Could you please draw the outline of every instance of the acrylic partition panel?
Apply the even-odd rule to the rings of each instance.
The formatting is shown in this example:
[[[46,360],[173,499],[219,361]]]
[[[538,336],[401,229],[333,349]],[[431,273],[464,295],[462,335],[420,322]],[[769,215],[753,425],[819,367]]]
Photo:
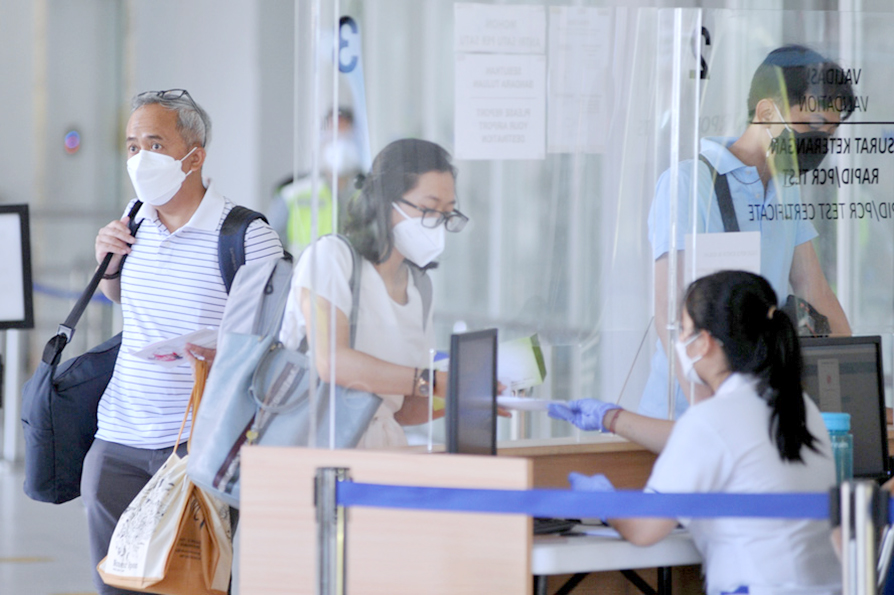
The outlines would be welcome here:
[[[302,90],[296,108],[296,172],[303,173],[305,208],[295,210],[308,239],[338,229],[358,240],[364,261],[357,346],[374,360],[343,350],[351,295],[347,292],[348,254],[316,264],[307,284],[309,294],[332,296],[342,327],[325,326],[331,313],[307,309],[330,332],[317,335],[329,350],[312,352],[335,365],[314,367],[333,380],[387,394],[398,418],[416,422],[428,416],[401,401],[413,388],[413,368],[425,368],[433,349],[443,370],[452,332],[497,328],[503,361],[499,380],[526,398],[560,400],[596,397],[665,418],[673,395],[675,417],[685,409],[686,398],[674,395],[660,335],[675,340],[682,289],[691,277],[718,268],[751,268],[771,277],[781,303],[793,293],[832,319],[834,331],[843,318],[828,306],[836,295],[853,333],[892,335],[892,205],[883,188],[889,187],[890,108],[881,101],[889,79],[885,31],[892,16],[845,13],[604,7],[596,4],[418,2],[383,0],[373,5],[352,1],[301,3],[297,23],[296,73]],[[816,169],[779,152],[788,144],[775,140],[774,174],[763,180],[757,170],[732,171],[726,146],[749,129],[748,98],[754,72],[771,50],[797,43],[838,63],[854,94],[811,94],[770,102],[781,114],[760,127],[763,161],[771,138],[787,128],[804,132],[833,105],[832,125],[843,102],[856,109],[827,139],[818,134],[809,145],[829,152]],[[459,233],[445,232],[444,248],[427,274],[433,287],[431,327],[419,328],[424,300],[407,268],[387,268],[388,242],[431,246],[418,206],[447,213],[457,209],[470,220]],[[425,187],[397,183],[433,158],[418,146],[381,171],[369,165],[390,142],[409,138],[428,140],[449,152],[457,176],[434,176]],[[536,411],[515,411],[498,423],[499,439],[574,436],[574,427]],[[707,167],[694,160],[704,152],[730,179],[738,228],[745,234],[725,234]],[[444,444],[443,422],[393,426],[384,411],[381,440]],[[352,184],[357,172],[368,174],[362,191]],[[338,128],[329,114],[342,110]]]
[[[664,46],[659,53],[667,88],[656,96],[656,135],[661,170],[651,217],[657,285],[663,281],[668,304],[656,304],[656,317],[664,312],[671,322],[670,337],[676,330],[682,288],[692,279],[720,269],[743,269],[761,273],[773,286],[781,307],[797,319],[799,334],[879,334],[885,337],[886,369],[890,368],[892,321],[892,237],[894,222],[891,200],[892,108],[884,99],[891,80],[891,41],[885,32],[892,15],[856,13],[676,9],[661,11],[658,22]],[[733,216],[723,217],[723,179],[729,185]],[[662,358],[665,373],[652,372],[664,381],[664,410],[668,409],[667,360]],[[676,414],[686,409],[684,390],[674,395]],[[676,266],[679,282],[670,281]]]

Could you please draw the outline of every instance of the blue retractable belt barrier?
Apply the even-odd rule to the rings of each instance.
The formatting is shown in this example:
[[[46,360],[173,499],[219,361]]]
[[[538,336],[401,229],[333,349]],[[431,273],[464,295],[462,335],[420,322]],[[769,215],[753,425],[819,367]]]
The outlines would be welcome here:
[[[72,291],[55,288],[36,283],[34,283],[33,288],[34,292],[46,295],[50,297],[59,298],[69,300],[76,300],[80,297],[81,293],[80,291]],[[91,299],[91,301],[105,304],[112,304],[112,301],[110,300],[104,295],[100,293],[95,293]]]
[[[637,491],[587,492],[555,489],[503,490],[414,487],[342,482],[338,486],[337,499],[339,505],[428,510],[522,514],[535,517],[600,518],[658,517],[665,518],[751,517],[801,519],[829,519],[829,495],[822,493],[747,494],[711,493],[687,494],[660,494]]]

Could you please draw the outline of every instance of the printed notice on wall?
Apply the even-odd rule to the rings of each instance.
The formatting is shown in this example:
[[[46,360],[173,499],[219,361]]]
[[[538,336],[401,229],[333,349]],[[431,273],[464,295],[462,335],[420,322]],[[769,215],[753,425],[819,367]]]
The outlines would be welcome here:
[[[742,270],[760,274],[761,252],[760,231],[744,232],[686,234],[686,241],[684,283],[687,287],[693,280],[721,270]]]
[[[544,53],[546,41],[544,6],[522,6],[457,3],[454,10],[455,24],[454,28],[455,40],[454,51],[461,52],[522,53]]]
[[[611,75],[610,63],[613,25],[611,9],[554,6],[549,8],[549,36],[548,113],[547,152],[575,152],[600,153],[605,150],[606,131]]]
[[[455,73],[455,114],[456,158],[461,159],[543,159],[545,155],[545,78],[546,60],[544,55],[500,54],[457,54]]]

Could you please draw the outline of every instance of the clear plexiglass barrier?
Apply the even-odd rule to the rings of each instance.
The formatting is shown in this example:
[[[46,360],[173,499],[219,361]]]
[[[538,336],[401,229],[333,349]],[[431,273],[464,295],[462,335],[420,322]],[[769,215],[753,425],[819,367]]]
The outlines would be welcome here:
[[[679,335],[682,294],[691,280],[727,268],[763,274],[804,335],[881,335],[890,361],[894,311],[893,105],[885,100],[894,76],[892,14],[637,8],[529,3],[323,2],[298,16],[296,59],[305,95],[296,110],[297,171],[311,172],[283,192],[288,212],[289,248],[299,259],[283,339],[298,349],[308,328],[314,369],[324,380],[381,394],[385,398],[364,440],[367,446],[446,441],[443,419],[430,426],[427,393],[434,390],[433,417],[441,417],[452,333],[498,329],[497,377],[509,396],[534,400],[498,422],[500,440],[575,436],[573,426],[547,418],[542,401],[594,397],[657,417],[680,417],[692,397],[687,380],[680,387],[672,344]],[[337,238],[317,239],[337,229],[354,248]],[[358,271],[361,279],[358,295],[351,293]],[[352,312],[356,313],[356,337],[350,334]]]

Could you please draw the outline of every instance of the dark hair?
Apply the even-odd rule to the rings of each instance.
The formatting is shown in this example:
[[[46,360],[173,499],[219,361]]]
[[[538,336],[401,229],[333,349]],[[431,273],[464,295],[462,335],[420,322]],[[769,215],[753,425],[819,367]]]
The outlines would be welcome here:
[[[796,330],[788,316],[777,307],[777,297],[770,283],[761,276],[742,271],[722,271],[698,279],[689,286],[683,304],[693,322],[695,330],[704,330],[720,341],[731,371],[752,374],[758,378],[758,392],[771,408],[769,434],[783,460],[802,461],[800,453],[802,445],[816,451],[816,439],[806,428],[806,413],[801,382],[802,363]]]
[[[361,179],[360,192],[348,202],[344,232],[361,255],[374,263],[384,262],[391,254],[394,243],[390,224],[394,202],[416,187],[420,176],[429,172],[448,172],[455,178],[457,173],[451,162],[450,154],[440,146],[428,141],[416,139],[401,139],[388,144],[374,159],[370,173]]]
[[[856,100],[850,80],[846,72],[836,63],[824,57],[817,52],[801,45],[787,45],[770,52],[755,72],[752,80],[747,103],[749,120],[753,122],[757,104],[763,99],[787,100],[789,105],[797,105],[810,96],[817,98],[817,109],[824,111],[830,107],[839,111],[843,122],[854,112]]]

